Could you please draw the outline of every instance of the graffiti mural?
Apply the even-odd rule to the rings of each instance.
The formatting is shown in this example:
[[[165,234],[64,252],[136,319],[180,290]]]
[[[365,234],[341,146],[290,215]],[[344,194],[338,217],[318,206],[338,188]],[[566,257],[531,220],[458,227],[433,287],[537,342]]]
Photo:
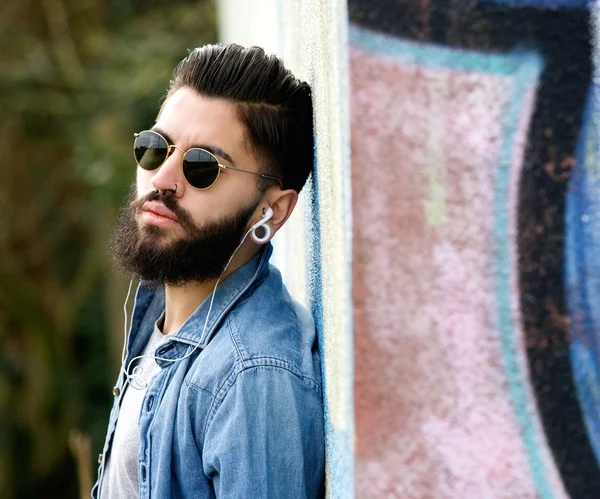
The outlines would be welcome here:
[[[599,238],[600,208],[600,173],[598,161],[596,133],[592,121],[593,92],[589,93],[584,118],[576,153],[576,163],[571,175],[566,204],[566,236],[565,249],[567,296],[570,314],[569,319],[570,330],[569,353],[578,395],[584,418],[585,426],[597,460],[600,461],[600,395],[599,391],[600,355],[599,341],[600,311],[597,306],[600,298],[600,242]]]
[[[534,0],[473,2],[349,1],[349,29],[353,221],[353,287],[355,338],[356,495],[360,497],[445,498],[600,498],[600,328],[600,176],[593,105],[590,17],[586,2],[575,0]]]

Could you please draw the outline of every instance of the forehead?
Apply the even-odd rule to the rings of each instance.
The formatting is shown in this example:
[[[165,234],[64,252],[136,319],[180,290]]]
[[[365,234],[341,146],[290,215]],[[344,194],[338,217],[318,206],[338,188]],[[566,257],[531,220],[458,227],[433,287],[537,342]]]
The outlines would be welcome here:
[[[189,88],[183,87],[174,92],[166,101],[156,121],[156,127],[164,131],[173,141],[178,146],[185,149],[203,144],[215,146],[221,148],[235,159],[241,154],[248,155],[245,146],[245,130],[237,115],[235,105],[225,100],[217,98],[210,98],[200,95]]]

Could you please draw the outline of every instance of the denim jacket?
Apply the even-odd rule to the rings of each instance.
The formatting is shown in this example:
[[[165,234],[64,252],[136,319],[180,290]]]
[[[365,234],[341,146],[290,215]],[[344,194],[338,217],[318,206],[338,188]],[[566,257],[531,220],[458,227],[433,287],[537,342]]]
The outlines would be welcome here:
[[[147,389],[138,422],[140,439],[138,470],[140,498],[172,499],[211,498],[229,499],[280,498],[292,499],[322,497],[324,485],[324,431],[320,364],[314,323],[309,313],[292,299],[282,282],[280,272],[268,263],[273,248],[268,244],[257,256],[232,274],[218,286],[204,338],[191,356],[175,362],[157,360],[161,369],[152,379]],[[126,363],[141,352],[165,306],[164,290],[141,283],[136,296]],[[182,358],[196,346],[202,333],[210,300],[210,295],[170,339],[156,350],[155,355],[167,359]],[[125,380],[121,374],[114,390],[115,399],[111,413],[103,455],[109,451],[119,413],[118,396]],[[98,481],[91,492],[94,499],[98,498]]]

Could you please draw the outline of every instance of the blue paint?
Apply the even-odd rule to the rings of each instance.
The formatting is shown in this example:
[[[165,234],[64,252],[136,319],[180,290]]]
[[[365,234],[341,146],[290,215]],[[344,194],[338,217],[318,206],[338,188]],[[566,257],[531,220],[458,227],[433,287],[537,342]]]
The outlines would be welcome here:
[[[511,402],[519,425],[533,480],[539,496],[543,499],[550,499],[554,497],[543,462],[541,451],[546,442],[538,433],[536,422],[533,417],[527,392],[524,388],[529,384],[528,373],[522,369],[518,353],[523,346],[516,336],[518,330],[512,319],[510,275],[511,265],[509,249],[510,239],[508,213],[508,198],[512,156],[515,145],[515,138],[524,98],[529,88],[536,85],[543,67],[543,58],[535,50],[519,47],[507,54],[501,54],[465,51],[434,44],[426,44],[399,39],[353,26],[350,30],[350,44],[380,60],[388,60],[395,65],[413,65],[422,68],[505,76],[512,82],[512,94],[509,98],[504,120],[504,130],[495,186],[494,211],[494,250],[493,259],[496,289],[498,328],[504,366]]]
[[[540,58],[538,52],[522,47],[518,47],[510,53],[504,54],[469,51],[451,48],[443,45],[416,42],[397,38],[351,25],[349,29],[351,46],[356,47],[372,56],[375,60],[388,60],[395,65],[408,66],[417,66],[421,68],[444,69],[459,72],[470,72],[506,76],[511,76],[518,72],[520,74],[530,68],[530,77],[537,77]]]
[[[518,353],[524,346],[516,336],[518,325],[514,324],[510,302],[512,293],[510,282],[511,263],[509,249],[510,239],[508,213],[508,199],[512,157],[514,153],[516,133],[524,98],[529,88],[536,85],[543,67],[543,60],[538,54],[532,53],[527,57],[521,60],[523,65],[515,71],[512,97],[509,99],[504,122],[504,131],[495,187],[494,212],[494,250],[493,254],[498,324],[504,363],[505,373],[507,377],[512,404],[521,430],[524,444],[527,454],[533,479],[538,493],[542,499],[550,499],[554,496],[550,482],[547,478],[541,451],[546,444],[544,439],[540,437],[533,417],[527,392],[525,388],[529,384],[528,373],[523,371]],[[521,55],[514,54],[518,60]]]
[[[593,96],[595,90],[592,86],[588,95],[579,140],[576,151],[576,168],[572,171],[566,200],[565,221],[565,265],[566,289],[569,312],[571,341],[570,345],[570,357],[579,401],[584,417],[587,432],[598,463],[600,464],[600,358],[600,343],[598,335],[600,323],[600,311],[598,307],[600,299],[600,171],[597,163],[598,153],[598,143],[592,119],[594,112]],[[587,156],[587,150],[592,152],[591,158]]]
[[[322,297],[323,291],[322,277],[321,233],[320,219],[321,215],[319,199],[317,157],[315,143],[315,162],[312,175],[308,180],[305,188],[309,202],[306,207],[306,217],[305,224],[308,228],[308,234],[306,247],[307,257],[307,272],[309,284],[310,309],[315,320],[318,336],[321,359],[324,401],[326,447],[327,458],[326,465],[329,478],[327,497],[342,498],[354,498],[354,466],[353,435],[346,431],[337,430],[332,426],[329,408],[328,391],[327,387],[328,381],[325,375],[325,364],[327,360],[323,350],[325,329],[324,324],[324,314]],[[353,401],[349,400],[349,409],[351,412]]]
[[[554,10],[566,8],[571,8],[588,9],[588,0],[485,0],[481,3],[486,3],[486,1],[490,3],[496,3],[510,8],[533,7],[545,10]]]

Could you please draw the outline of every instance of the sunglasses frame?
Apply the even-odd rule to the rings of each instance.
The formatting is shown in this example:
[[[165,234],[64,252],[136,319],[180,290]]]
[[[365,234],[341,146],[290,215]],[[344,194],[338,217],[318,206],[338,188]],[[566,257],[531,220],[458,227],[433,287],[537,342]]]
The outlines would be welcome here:
[[[183,171],[183,176],[187,184],[192,188],[198,190],[205,190],[214,185],[219,177],[221,170],[229,170],[241,172],[258,176],[277,181],[283,190],[282,180],[277,177],[258,173],[221,164],[217,156],[206,149],[194,147],[184,151],[183,149],[176,145],[169,143],[166,138],[159,133],[153,130],[144,130],[133,135],[137,139],[141,133],[146,132],[157,135],[167,144],[167,154],[161,164],[154,168],[149,170],[141,166],[138,161],[135,152],[135,139],[133,146],[133,153],[136,164],[141,168],[147,171],[151,171],[158,170],[166,161],[169,157],[172,149],[178,149],[182,154],[181,168],[183,169],[183,161],[187,152],[194,150],[199,150],[205,152],[215,159],[218,167],[217,175],[212,183],[206,187],[197,187],[192,185],[188,180]]]

